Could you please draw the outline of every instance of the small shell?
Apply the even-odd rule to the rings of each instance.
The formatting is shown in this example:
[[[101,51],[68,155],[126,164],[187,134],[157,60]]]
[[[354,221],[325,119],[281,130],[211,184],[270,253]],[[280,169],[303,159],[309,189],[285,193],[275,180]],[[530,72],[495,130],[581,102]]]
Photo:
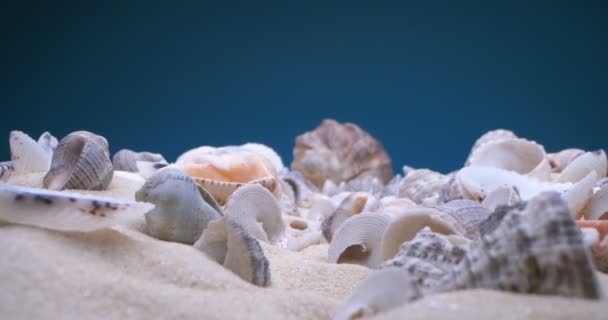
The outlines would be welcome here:
[[[399,197],[403,197],[408,198],[418,204],[431,205],[437,204],[439,202],[444,185],[449,181],[448,177],[439,173],[425,169],[410,171],[407,176],[402,181],[399,190]]]
[[[372,195],[364,192],[356,192],[351,194],[345,199],[341,203],[335,211],[323,222],[322,227],[323,234],[329,243],[330,242],[334,233],[343,222],[350,217],[365,211],[373,211],[380,206],[380,202]]]
[[[481,203],[484,207],[488,208],[490,211],[494,211],[498,206],[511,206],[522,200],[518,190],[516,186],[503,186],[496,189],[491,192],[485,197]]]
[[[465,231],[461,234],[468,239],[475,239],[479,238],[479,225],[491,215],[492,211],[476,202],[470,200],[462,199],[460,200],[454,200],[436,207],[439,210],[449,215],[456,220],[458,224]]]
[[[370,317],[376,314],[384,312],[403,304],[420,298],[422,295],[417,286],[414,282],[408,271],[400,268],[384,268],[386,269],[375,270],[369,274],[367,278],[362,281],[355,287],[347,300],[337,311],[332,318],[334,320],[348,320],[366,317]]]
[[[380,247],[381,253],[381,260],[384,261],[393,258],[398,251],[402,243],[413,239],[420,230],[428,227],[434,232],[448,235],[451,234],[463,235],[464,229],[460,226],[456,220],[437,209],[424,207],[415,207],[409,209],[404,213],[396,217],[387,227],[383,235]]]
[[[294,251],[300,251],[312,245],[319,244],[323,241],[323,236],[318,223],[304,218],[299,217],[285,216],[285,219],[287,226],[286,232],[287,236],[287,240],[286,249]]]
[[[608,220],[608,184],[605,184],[593,195],[586,208],[585,207],[584,216],[586,220]]]
[[[226,204],[224,211],[225,216],[229,217],[242,226],[252,236],[265,242],[273,243],[277,243],[285,241],[285,236],[286,226],[283,220],[278,202],[274,196],[266,189],[256,184],[247,184],[238,189],[231,195]]]
[[[596,299],[600,297],[600,288],[581,233],[570,213],[567,205],[556,192],[547,192],[539,195],[522,206],[512,208],[504,214],[502,220],[494,230],[486,234],[478,241],[472,243],[462,262],[449,273],[438,287],[438,291],[475,288],[497,289],[515,292],[555,295]]]
[[[334,235],[330,243],[328,255],[328,262],[333,263],[354,263],[364,265],[374,269],[382,263],[381,244],[383,234],[391,220],[391,216],[380,213],[362,213],[352,216],[343,222]]]
[[[445,183],[442,189],[439,201],[439,203],[443,203],[464,198],[463,191],[461,187],[456,178],[457,173],[454,173],[449,176],[449,179],[447,183]]]
[[[551,153],[547,155],[549,162],[554,173],[558,173],[562,172],[565,167],[575,158],[585,152],[580,149],[570,148],[572,149],[566,149],[556,153]]]
[[[117,200],[103,197],[89,196],[73,193],[51,191],[40,189],[21,187],[0,183],[0,219],[8,222],[39,227],[49,229],[65,231],[89,231],[106,228],[140,218],[143,213],[153,208],[152,204]]]
[[[12,131],[10,134],[9,140],[11,152],[11,159],[14,165],[14,174],[19,175],[38,172],[44,172],[48,171],[51,164],[51,160],[53,153],[35,141],[26,134],[19,131]]]
[[[13,161],[7,161],[5,162],[0,162],[0,182],[4,182],[8,180],[11,176],[15,170],[14,163]]]
[[[148,152],[137,152],[130,150],[126,149],[122,149],[115,153],[112,159],[112,163],[115,171],[116,170],[132,172],[138,172],[137,161],[145,161],[155,163],[167,163],[162,155]]]
[[[255,143],[246,143],[239,147],[249,151],[254,152],[264,157],[269,160],[269,161],[274,167],[277,173],[286,171],[288,169],[284,165],[281,157],[277,154],[275,150],[263,144]]]
[[[278,199],[281,208],[281,212],[285,214],[295,216],[299,216],[299,212],[297,206],[297,202],[294,191],[289,183],[282,179],[277,179],[277,186],[275,192],[275,194]]]
[[[518,137],[514,133],[508,130],[500,129],[496,129],[498,130],[493,130],[486,133],[477,139],[474,145],[471,150],[470,154],[472,154],[481,146],[487,143],[494,142],[511,139],[515,139]]]
[[[265,287],[270,284],[270,273],[269,262],[257,240],[246,232],[242,226],[229,218],[226,217],[210,222],[200,239],[193,246],[205,254],[209,257],[233,272],[243,279],[255,285]]]
[[[566,201],[572,214],[575,219],[578,219],[582,217],[584,213],[586,207],[593,195],[593,190],[597,177],[596,172],[591,171],[586,177],[579,181],[569,189],[562,194],[562,198]]]
[[[156,207],[145,215],[148,233],[157,239],[192,244],[200,238],[201,234],[210,222],[220,218],[221,214],[210,204],[205,201],[196,185],[188,175],[177,169],[170,168],[160,171],[151,177],[136,194],[136,200],[153,203]]]
[[[37,142],[47,153],[51,155],[54,151],[58,144],[58,139],[48,132],[44,132],[39,138]]]
[[[113,178],[113,168],[109,157],[108,144],[105,138],[86,131],[78,131],[72,133],[61,139],[53,155],[50,170],[45,176],[43,180],[43,184],[45,188],[53,190],[75,189],[92,190],[105,190]]]
[[[566,166],[557,179],[558,182],[570,182],[575,183],[586,177],[591,171],[595,171],[597,175],[597,180],[606,177],[608,168],[608,161],[605,152],[601,150],[590,152],[586,152],[576,157]]]

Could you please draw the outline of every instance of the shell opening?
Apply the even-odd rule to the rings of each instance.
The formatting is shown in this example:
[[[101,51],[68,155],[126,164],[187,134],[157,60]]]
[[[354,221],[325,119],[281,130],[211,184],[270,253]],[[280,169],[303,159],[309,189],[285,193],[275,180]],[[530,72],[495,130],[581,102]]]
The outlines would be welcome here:
[[[367,259],[370,255],[371,251],[367,249],[364,245],[360,244],[356,244],[348,247],[342,252],[338,258],[337,263],[346,263],[359,264],[359,260],[360,261]]]
[[[291,228],[299,230],[305,230],[308,228],[308,224],[304,221],[300,220],[293,220],[289,225]]]

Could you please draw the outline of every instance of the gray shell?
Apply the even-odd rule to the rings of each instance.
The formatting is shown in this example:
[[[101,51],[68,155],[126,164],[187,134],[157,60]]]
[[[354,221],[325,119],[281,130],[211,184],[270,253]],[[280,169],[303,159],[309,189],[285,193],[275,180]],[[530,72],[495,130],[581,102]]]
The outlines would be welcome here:
[[[148,152],[137,152],[127,149],[122,149],[115,153],[112,159],[112,163],[115,170],[118,170],[132,172],[139,172],[136,164],[137,161],[144,161],[156,163],[167,163],[162,155]]]
[[[61,139],[53,154],[50,171],[44,176],[43,185],[46,189],[57,190],[72,189],[93,190],[105,190],[113,178],[113,168],[109,157],[108,144],[106,139],[101,136],[85,131],[78,131],[72,133]]]
[[[492,212],[478,203],[470,200],[463,199],[461,200],[454,200],[437,207],[437,209],[447,213],[455,219],[465,231],[464,236],[469,239],[478,239],[480,235],[479,229],[481,224],[490,216]]]
[[[7,181],[15,170],[13,161],[7,161],[5,162],[0,162],[0,181],[3,182]]]

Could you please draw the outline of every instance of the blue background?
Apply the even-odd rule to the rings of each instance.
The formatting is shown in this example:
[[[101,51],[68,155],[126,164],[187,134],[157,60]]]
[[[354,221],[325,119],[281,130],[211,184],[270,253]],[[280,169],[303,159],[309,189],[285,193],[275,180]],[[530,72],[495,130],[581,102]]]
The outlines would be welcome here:
[[[395,169],[405,164],[448,172],[461,166],[474,140],[488,129],[512,128],[518,135],[542,142],[549,151],[575,146],[587,149],[607,148],[606,121],[608,94],[608,9],[605,1],[533,1],[484,4],[459,1],[399,1],[333,2],[293,1],[269,2],[253,1],[181,2],[177,5],[168,1],[115,2],[29,3],[23,1],[0,8],[2,35],[0,103],[2,107],[1,141],[2,159],[9,157],[8,133],[17,128],[36,137],[46,129],[59,137],[78,129],[88,129],[109,139],[112,152],[122,148],[160,152],[172,161],[184,150],[201,145],[225,145],[255,141],[271,145],[290,163],[296,135],[312,129],[325,117],[356,123],[380,140],[392,157]]]

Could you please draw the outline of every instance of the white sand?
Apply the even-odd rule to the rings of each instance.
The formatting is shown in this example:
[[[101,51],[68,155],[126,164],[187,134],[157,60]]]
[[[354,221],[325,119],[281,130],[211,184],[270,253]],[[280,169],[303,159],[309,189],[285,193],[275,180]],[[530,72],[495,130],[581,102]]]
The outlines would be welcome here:
[[[2,251],[0,262],[0,313],[2,319],[99,319],[324,319],[329,317],[348,295],[354,286],[368,274],[368,268],[352,265],[326,263],[327,244],[312,246],[298,253],[263,245],[271,265],[272,283],[270,288],[260,288],[246,283],[190,246],[156,240],[131,227],[120,227],[88,233],[64,233],[23,226],[0,224],[0,247]],[[520,295],[479,290],[474,290],[431,296],[378,316],[379,319],[569,319],[608,319],[608,300],[590,301],[552,297]],[[114,181],[109,191],[97,193],[129,200],[140,184],[123,177]],[[605,291],[608,295],[608,275],[599,275]],[[32,186],[37,177],[21,183]]]

